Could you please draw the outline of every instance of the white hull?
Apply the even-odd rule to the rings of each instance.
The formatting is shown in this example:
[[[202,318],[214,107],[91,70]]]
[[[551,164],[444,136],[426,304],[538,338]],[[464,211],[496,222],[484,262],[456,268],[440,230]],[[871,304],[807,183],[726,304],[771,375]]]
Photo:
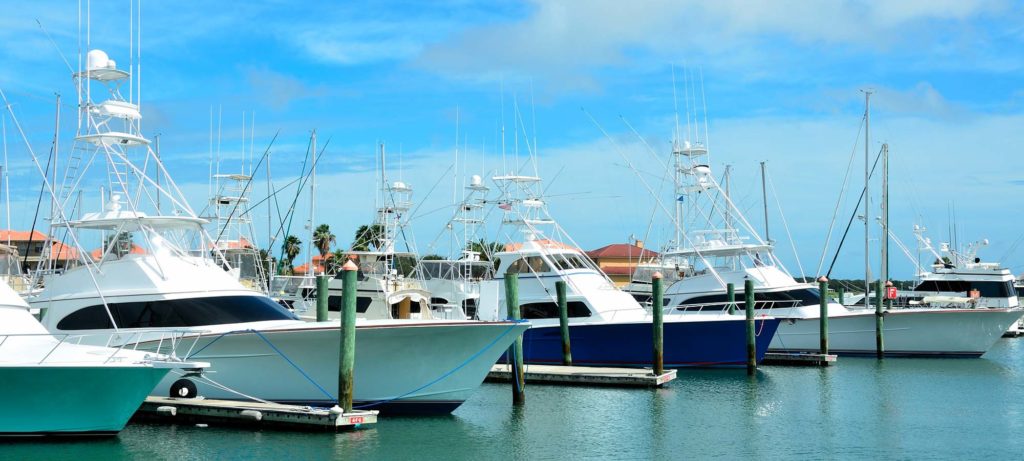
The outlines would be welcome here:
[[[1024,314],[1021,309],[900,309],[886,312],[884,319],[884,347],[887,356],[951,356],[978,357],[990,349],[1008,327]],[[851,355],[870,355],[876,353],[875,312],[851,310],[839,315],[829,315],[829,348],[831,353]],[[770,351],[818,351],[820,347],[819,317],[784,319],[769,348]]]
[[[394,413],[448,413],[458,407],[480,386],[491,367],[514,340],[528,328],[529,324],[505,322],[389,322],[357,326],[354,397],[357,406]],[[325,406],[335,405],[338,385],[339,330],[336,325],[325,322],[290,327],[261,329],[259,334],[250,331],[227,335],[204,335],[193,349],[194,359],[211,363],[209,378],[240,393],[270,401]],[[219,399],[248,400],[243,395],[221,389],[201,379],[193,379],[201,396]],[[154,389],[154,395],[169,395],[170,386],[179,376],[171,374]]]

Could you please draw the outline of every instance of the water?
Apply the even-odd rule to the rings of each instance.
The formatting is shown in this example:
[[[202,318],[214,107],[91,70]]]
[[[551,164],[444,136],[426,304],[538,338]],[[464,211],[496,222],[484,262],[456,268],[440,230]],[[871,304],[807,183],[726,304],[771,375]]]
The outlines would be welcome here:
[[[590,458],[627,459],[676,458],[811,458],[968,459],[1018,456],[1024,446],[1024,339],[1004,339],[982,359],[888,359],[881,363],[872,359],[840,358],[838,365],[827,369],[765,367],[752,379],[742,370],[692,370],[681,372],[678,380],[661,390],[633,390],[529,385],[526,408],[513,409],[508,385],[486,384],[452,416],[431,418],[383,418],[376,428],[342,434],[323,434],[132,424],[114,439],[81,441],[7,442],[0,445],[0,459],[168,459],[264,459],[287,460],[330,459],[562,459]]]

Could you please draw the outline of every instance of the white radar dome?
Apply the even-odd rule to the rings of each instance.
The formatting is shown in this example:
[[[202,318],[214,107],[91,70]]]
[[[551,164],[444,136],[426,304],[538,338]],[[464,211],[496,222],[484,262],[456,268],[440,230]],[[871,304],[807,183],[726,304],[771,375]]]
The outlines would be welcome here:
[[[87,66],[89,70],[106,69],[110,60],[107,54],[101,50],[96,49],[88,52],[87,57]]]

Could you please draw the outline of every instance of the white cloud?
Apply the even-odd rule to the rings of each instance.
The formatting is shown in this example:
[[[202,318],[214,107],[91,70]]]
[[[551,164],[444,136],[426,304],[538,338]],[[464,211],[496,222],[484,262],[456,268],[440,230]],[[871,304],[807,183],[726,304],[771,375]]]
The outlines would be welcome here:
[[[471,79],[534,76],[562,89],[590,91],[599,87],[590,74],[605,67],[623,68],[637,65],[647,57],[664,62],[689,58],[734,71],[769,73],[784,79],[800,71],[800,65],[822,65],[807,60],[799,48],[793,52],[787,42],[814,50],[826,43],[837,48],[833,52],[844,53],[854,49],[875,52],[891,48],[912,49],[926,60],[945,46],[966,46],[955,41],[963,23],[1004,9],[1002,3],[945,0],[937,2],[869,2],[854,0],[813,2],[797,1],[754,2],[734,0],[712,2],[659,0],[632,2],[600,0],[584,2],[535,1],[528,17],[503,23],[471,26],[447,40],[427,47],[417,64],[442,74]],[[951,25],[941,34],[931,29],[937,21],[947,21]]]

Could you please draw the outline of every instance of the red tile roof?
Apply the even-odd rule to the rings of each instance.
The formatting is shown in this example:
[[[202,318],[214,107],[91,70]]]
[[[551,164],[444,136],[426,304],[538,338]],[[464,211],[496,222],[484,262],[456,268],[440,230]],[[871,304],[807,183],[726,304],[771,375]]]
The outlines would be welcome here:
[[[32,231],[31,233],[27,231],[7,230],[0,230],[0,241],[7,242],[8,238],[12,242],[28,242],[30,239],[35,242],[41,242],[50,239],[47,235],[39,231]]]
[[[91,259],[98,261],[101,257],[103,253],[104,248],[98,248],[90,252]],[[130,254],[146,254],[145,249],[137,245],[133,244],[131,249]]]
[[[594,259],[603,258],[632,258],[634,259],[659,257],[659,253],[628,243],[620,243],[616,244],[612,244],[593,250],[587,252],[588,256]]]

